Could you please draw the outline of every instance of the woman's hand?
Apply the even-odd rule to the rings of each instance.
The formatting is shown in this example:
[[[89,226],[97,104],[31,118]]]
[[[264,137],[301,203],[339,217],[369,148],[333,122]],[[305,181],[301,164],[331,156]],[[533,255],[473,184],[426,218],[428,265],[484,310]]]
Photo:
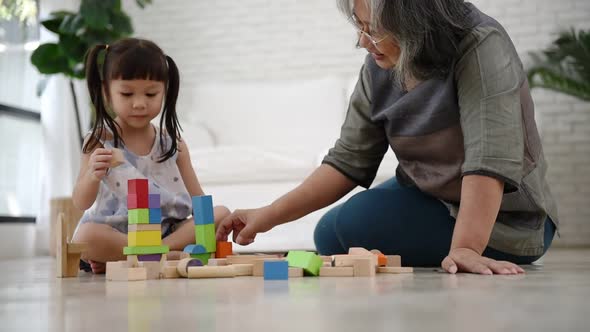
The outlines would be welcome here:
[[[517,274],[526,272],[522,268],[515,264],[504,261],[498,261],[482,256],[475,251],[468,248],[456,248],[451,250],[446,258],[442,262],[442,268],[447,272],[453,274],[460,272],[466,272],[486,275],[499,274],[507,275],[512,274]]]
[[[218,241],[227,241],[229,234],[233,232],[233,241],[238,244],[243,245],[247,245],[253,242],[257,234],[265,232],[273,228],[272,208],[269,206],[258,208],[259,209],[237,210],[222,220],[218,226],[216,231]]]
[[[112,151],[108,149],[102,148],[96,148],[92,153],[89,158],[88,163],[87,174],[92,178],[99,181],[105,176],[110,164],[112,157]]]

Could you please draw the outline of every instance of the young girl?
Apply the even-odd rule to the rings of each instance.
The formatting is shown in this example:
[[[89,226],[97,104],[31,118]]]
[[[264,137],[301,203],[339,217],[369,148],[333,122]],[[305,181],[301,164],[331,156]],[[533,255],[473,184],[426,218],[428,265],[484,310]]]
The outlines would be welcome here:
[[[99,45],[90,50],[86,58],[87,82],[90,96],[96,111],[96,121],[91,133],[84,142],[80,172],[73,193],[74,204],[85,212],[74,234],[74,241],[88,243],[88,251],[81,257],[89,262],[94,273],[104,273],[106,261],[124,260],[123,249],[127,244],[127,179],[148,178],[150,185],[149,192],[161,194],[163,244],[169,246],[171,251],[182,250],[187,244],[195,243],[194,224],[191,215],[191,197],[204,194],[191,163],[187,145],[180,137],[180,128],[175,108],[179,87],[179,73],[174,61],[151,41],[131,38],[121,40],[111,45]],[[109,168],[113,148],[121,148],[126,162],[115,168]],[[214,208],[215,223],[229,214],[229,210],[221,205]],[[155,126],[150,122],[162,112],[159,127]]]

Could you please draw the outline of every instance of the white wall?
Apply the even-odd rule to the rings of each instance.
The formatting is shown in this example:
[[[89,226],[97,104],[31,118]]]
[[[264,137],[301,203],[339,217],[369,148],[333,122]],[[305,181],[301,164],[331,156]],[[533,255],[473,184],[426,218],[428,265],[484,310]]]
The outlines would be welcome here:
[[[138,9],[131,0],[126,0],[125,5],[134,20],[137,35],[153,40],[178,62],[182,75],[181,96],[178,109],[191,109],[190,91],[198,82],[213,81],[242,81],[280,79],[306,79],[330,76],[355,77],[365,53],[354,48],[355,33],[336,8],[334,0],[225,0],[207,1],[181,0],[156,1],[144,10]],[[590,186],[590,177],[586,171],[590,168],[590,104],[545,91],[537,90],[533,93],[537,109],[537,119],[542,132],[546,155],[550,165],[549,180],[558,199],[563,227],[560,243],[568,245],[590,244],[590,201],[587,197]],[[543,48],[554,38],[554,32],[574,26],[588,29],[590,25],[590,0],[473,0],[476,6],[502,23],[511,35],[525,62],[527,52]]]

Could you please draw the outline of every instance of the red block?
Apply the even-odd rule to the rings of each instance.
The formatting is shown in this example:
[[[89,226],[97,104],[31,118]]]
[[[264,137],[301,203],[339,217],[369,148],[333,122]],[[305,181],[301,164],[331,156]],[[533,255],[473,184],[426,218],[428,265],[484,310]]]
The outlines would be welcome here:
[[[145,209],[149,208],[149,196],[147,195],[135,195],[129,194],[127,197],[127,206],[128,210],[133,209]]]
[[[133,195],[144,196],[149,197],[149,187],[148,180],[146,179],[130,179],[132,180],[128,180],[128,195]]]

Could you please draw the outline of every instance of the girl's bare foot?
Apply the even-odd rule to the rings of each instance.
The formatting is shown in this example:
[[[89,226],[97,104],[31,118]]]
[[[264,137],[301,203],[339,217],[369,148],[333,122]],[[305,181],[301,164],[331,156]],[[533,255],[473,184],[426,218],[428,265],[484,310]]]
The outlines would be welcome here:
[[[183,253],[182,251],[169,251],[167,254],[167,260],[180,260]]]
[[[106,271],[106,263],[102,262],[98,262],[89,260],[90,261],[88,261],[92,269],[92,272],[95,274],[104,274]]]

